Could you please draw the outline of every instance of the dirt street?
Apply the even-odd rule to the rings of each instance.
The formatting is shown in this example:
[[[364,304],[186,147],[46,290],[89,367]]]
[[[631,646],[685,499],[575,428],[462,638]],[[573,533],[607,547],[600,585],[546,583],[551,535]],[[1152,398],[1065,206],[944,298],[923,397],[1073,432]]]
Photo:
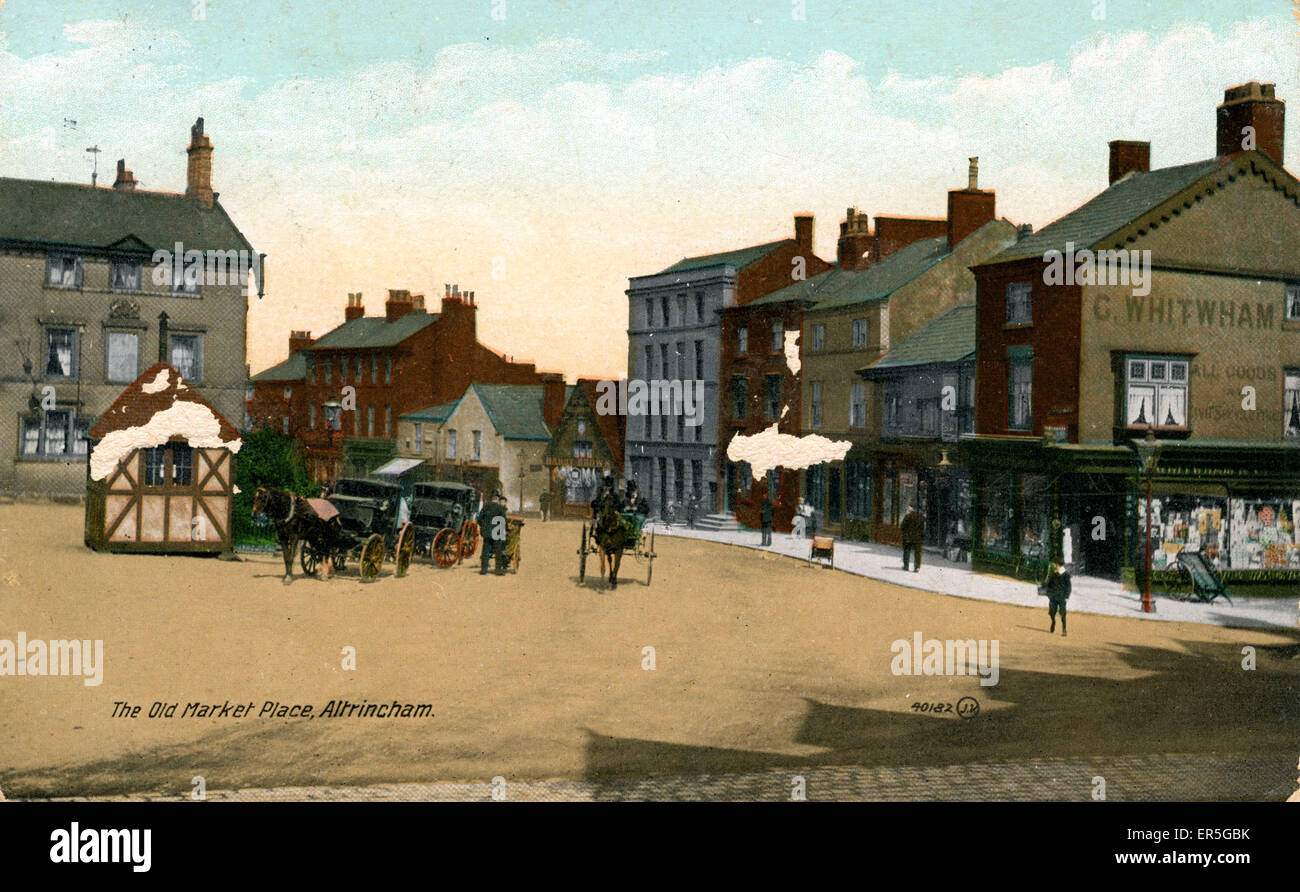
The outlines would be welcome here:
[[[1295,634],[1083,615],[1072,616],[1069,638],[1047,634],[1047,611],[929,594],[727,546],[659,537],[652,586],[630,555],[617,591],[577,582],[578,523],[529,521],[523,530],[523,565],[517,577],[478,576],[477,559],[447,571],[418,560],[406,578],[360,582],[353,563],[341,578],[283,583],[278,555],[243,556],[243,560],[96,554],[81,545],[82,509],[70,505],[0,504],[0,639],[103,639],[103,684],[86,687],[79,678],[0,676],[0,787],[8,797],[189,791],[196,775],[212,788],[563,778],[594,780],[805,766],[917,766],[1017,760],[1191,754],[1275,755],[1293,765],[1300,745],[1300,639]],[[976,676],[894,675],[891,642],[921,638],[998,641],[998,684],[983,687]],[[328,703],[430,704],[424,717],[320,716]],[[252,716],[180,717],[188,704],[253,704]],[[963,696],[977,699],[980,713],[970,718],[913,704],[956,704]],[[138,718],[112,717],[115,701],[143,707]],[[146,717],[155,702],[178,705],[175,717]],[[1244,671],[1242,647],[1255,647],[1257,669]],[[347,647],[356,648],[356,670],[342,668]]]

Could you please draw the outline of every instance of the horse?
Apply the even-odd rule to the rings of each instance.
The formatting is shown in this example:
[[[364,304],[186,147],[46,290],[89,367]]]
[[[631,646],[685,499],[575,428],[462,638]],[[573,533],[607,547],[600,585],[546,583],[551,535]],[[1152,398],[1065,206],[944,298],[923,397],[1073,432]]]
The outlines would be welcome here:
[[[604,578],[607,559],[609,568],[609,580],[612,588],[616,588],[618,583],[617,577],[623,551],[629,543],[631,536],[628,521],[623,517],[617,498],[606,498],[602,501],[590,534],[600,551],[601,574]]]
[[[285,568],[284,584],[290,583],[293,577],[292,566],[299,542],[319,537],[318,531],[321,521],[305,498],[289,492],[260,486],[255,491],[252,506],[253,515],[263,514],[269,518],[274,526],[278,542],[282,550]]]

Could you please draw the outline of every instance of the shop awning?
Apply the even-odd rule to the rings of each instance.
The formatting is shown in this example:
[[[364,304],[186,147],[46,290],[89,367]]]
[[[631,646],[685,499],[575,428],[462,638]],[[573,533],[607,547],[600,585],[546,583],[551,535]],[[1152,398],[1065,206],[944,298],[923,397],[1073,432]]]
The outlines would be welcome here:
[[[422,464],[423,459],[399,458],[390,461],[373,472],[375,476],[399,476]]]

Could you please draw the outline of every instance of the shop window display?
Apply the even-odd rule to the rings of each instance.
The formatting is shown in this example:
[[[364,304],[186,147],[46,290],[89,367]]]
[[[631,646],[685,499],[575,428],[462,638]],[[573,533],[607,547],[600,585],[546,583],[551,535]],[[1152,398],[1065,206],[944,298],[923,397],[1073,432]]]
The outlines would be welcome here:
[[[1004,473],[988,474],[984,494],[985,506],[982,539],[985,548],[992,551],[1009,552],[1011,547],[1012,513],[1011,490],[1011,475]]]
[[[1048,489],[1046,477],[1041,475],[1023,475],[1021,482],[1021,554],[1026,557],[1044,560],[1049,556],[1049,544]]]
[[[1300,500],[1248,500],[1206,496],[1165,495],[1152,498],[1152,568],[1158,570],[1175,567],[1178,553],[1184,551],[1201,552],[1215,569],[1300,569],[1300,541],[1294,523]],[[1145,504],[1138,504],[1138,530],[1136,564],[1146,559],[1141,539],[1146,527]]]
[[[1230,566],[1235,569],[1300,569],[1300,540],[1296,537],[1295,518],[1300,508],[1300,500],[1253,500],[1233,499],[1230,503]]]

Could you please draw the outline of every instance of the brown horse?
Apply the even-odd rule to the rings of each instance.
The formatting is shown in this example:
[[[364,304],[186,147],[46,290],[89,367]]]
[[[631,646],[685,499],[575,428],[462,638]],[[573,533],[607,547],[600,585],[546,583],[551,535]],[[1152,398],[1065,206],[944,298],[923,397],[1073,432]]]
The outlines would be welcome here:
[[[256,489],[252,505],[253,515],[264,514],[274,525],[278,542],[283,553],[285,572],[283,580],[286,584],[292,581],[293,573],[292,569],[299,542],[303,540],[320,540],[322,531],[321,527],[323,523],[303,497],[284,491],[261,486]]]
[[[600,552],[601,576],[604,577],[608,563],[608,578],[612,588],[616,588],[618,583],[618,572],[623,551],[630,541],[630,532],[628,523],[621,513],[619,500],[613,497],[606,497],[602,501],[590,534]]]

